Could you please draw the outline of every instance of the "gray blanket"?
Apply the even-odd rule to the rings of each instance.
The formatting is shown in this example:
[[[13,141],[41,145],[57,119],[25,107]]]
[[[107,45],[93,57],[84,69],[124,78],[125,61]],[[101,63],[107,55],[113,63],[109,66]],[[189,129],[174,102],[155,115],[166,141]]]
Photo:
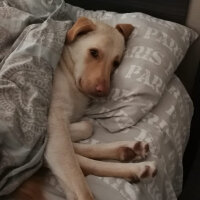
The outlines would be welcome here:
[[[67,29],[71,25],[71,21],[55,21],[60,18],[62,3],[61,1],[55,1],[53,5],[43,1],[22,0],[18,1],[14,0],[0,1],[0,93],[0,196],[8,194],[12,191],[28,177],[36,171],[42,164],[44,150],[46,142],[46,131],[47,117],[51,88],[53,70],[56,66],[60,56],[64,42]]]
[[[47,118],[52,82],[53,70],[55,69],[61,53],[65,38],[66,32],[71,25],[70,17],[77,14],[73,9],[62,0],[0,0],[0,103],[0,198],[10,193],[26,179],[38,170],[43,162],[43,155],[46,143],[46,132]],[[122,179],[88,176],[87,180],[97,200],[108,200],[112,199],[121,200],[159,200],[163,199],[174,200],[181,190],[182,182],[182,157],[189,133],[190,123],[193,111],[192,103],[187,93],[182,84],[177,77],[172,75],[163,93],[160,97],[159,102],[148,110],[141,119],[130,126],[120,128],[113,122],[118,119],[116,114],[113,121],[105,120],[108,123],[102,123],[102,119],[113,119],[113,114],[111,115],[106,109],[102,114],[102,110],[94,105],[87,112],[88,116],[94,123],[95,128],[93,137],[83,142],[88,143],[93,143],[117,141],[122,140],[142,140],[149,142],[151,153],[147,160],[156,160],[159,172],[155,179],[148,182],[133,185]],[[46,188],[45,193],[49,200],[54,200],[65,199],[62,190],[51,173],[46,176]],[[126,105],[119,107],[121,114]],[[130,101],[122,99],[124,104]]]

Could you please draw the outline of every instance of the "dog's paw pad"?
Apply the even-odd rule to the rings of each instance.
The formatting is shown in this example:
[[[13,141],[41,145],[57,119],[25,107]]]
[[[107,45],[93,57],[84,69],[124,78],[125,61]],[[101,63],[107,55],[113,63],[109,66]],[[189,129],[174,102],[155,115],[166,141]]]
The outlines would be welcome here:
[[[119,150],[119,160],[122,161],[126,162],[129,161],[133,160],[135,158],[136,154],[131,148],[127,147],[120,147]]]
[[[157,174],[157,170],[154,162],[149,162],[144,164],[146,165],[144,166],[139,177],[143,179],[144,178],[149,178],[153,177]]]
[[[123,161],[121,162],[128,161],[138,161],[146,158],[149,152],[149,144],[145,142],[140,141],[134,142],[136,141],[126,141],[124,142],[123,142],[117,146],[118,160]]]
[[[136,142],[133,148],[135,152],[141,152],[142,150],[142,143],[143,142],[140,141]]]
[[[136,176],[133,176],[129,181],[132,185],[134,183],[135,184],[140,182],[140,178]]]
[[[152,177],[155,177],[157,175],[158,171],[159,170],[155,169],[154,170],[152,173]]]
[[[145,166],[145,168],[143,172],[141,173],[140,178],[145,178],[149,177],[150,172],[149,174],[150,170],[150,166]]]
[[[150,147],[149,149],[149,144],[144,142],[138,141],[140,142],[135,143],[134,147],[133,148],[134,151],[137,155],[137,159],[139,160],[147,157]]]
[[[146,155],[150,150],[149,144],[147,142],[144,146],[144,151]]]

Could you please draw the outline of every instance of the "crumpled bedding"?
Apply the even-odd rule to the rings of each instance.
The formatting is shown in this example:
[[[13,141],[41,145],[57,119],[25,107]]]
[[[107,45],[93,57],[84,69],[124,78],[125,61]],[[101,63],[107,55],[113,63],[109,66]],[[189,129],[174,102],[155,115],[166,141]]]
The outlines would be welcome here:
[[[146,180],[136,184],[131,184],[123,179],[108,177],[99,177],[91,175],[87,176],[87,180],[96,200],[109,200],[113,199],[120,200],[176,200],[181,191],[183,175],[182,160],[183,154],[189,135],[190,123],[193,112],[193,108],[191,100],[181,82],[176,76],[173,76],[168,84],[163,96],[160,100],[158,105],[155,107],[141,120],[136,125],[124,130],[118,132],[112,133],[101,126],[96,119],[94,122],[94,135],[89,139],[82,142],[85,143],[93,143],[91,144],[106,142],[129,140],[140,140],[148,142],[150,145],[150,154],[147,159],[148,161],[155,160],[158,168],[158,173],[155,178]],[[46,180],[45,189],[44,193],[48,200],[63,200],[65,199],[61,188],[52,173],[49,172],[43,176]]]
[[[38,1],[11,1],[0,1],[0,85],[0,197],[13,191],[20,184],[41,167],[46,143],[46,136],[47,118],[52,82],[53,71],[56,66],[60,56],[65,39],[66,32],[71,25],[71,21],[58,21],[53,18],[59,18],[56,12],[56,8],[61,6],[59,1],[55,1],[54,5],[49,6],[48,2]],[[37,10],[37,13],[33,13]]]
[[[58,62],[61,53],[65,38],[66,31],[71,27],[72,22],[66,14],[67,9],[64,1],[28,0],[0,0],[0,110],[0,197],[5,199],[5,195],[9,194],[25,180],[38,170],[42,166],[44,150],[47,140],[46,130],[48,110],[51,91],[53,72]],[[113,199],[120,200],[148,200],[146,199],[159,200],[164,199],[174,200],[181,190],[182,184],[182,158],[189,134],[190,123],[193,111],[192,103],[190,98],[179,79],[174,75],[169,82],[158,104],[136,124],[128,128],[111,133],[100,124],[96,118],[92,119],[89,107],[86,117],[94,122],[94,135],[89,139],[82,142],[89,143],[109,142],[123,140],[143,140],[150,143],[150,154],[147,160],[156,160],[158,167],[158,174],[153,180],[149,180],[138,184],[132,184],[122,179],[97,177],[91,175],[86,178],[97,200]],[[45,176],[46,180],[46,190],[44,191],[49,200],[63,199],[63,193],[54,176],[50,172]]]

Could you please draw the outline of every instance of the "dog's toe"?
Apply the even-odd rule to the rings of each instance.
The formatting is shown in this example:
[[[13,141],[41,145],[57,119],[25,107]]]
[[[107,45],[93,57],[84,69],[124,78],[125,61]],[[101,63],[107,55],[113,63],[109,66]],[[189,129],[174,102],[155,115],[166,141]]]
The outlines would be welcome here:
[[[127,147],[120,147],[119,150],[119,160],[123,162],[123,161],[126,162],[130,161],[134,159],[136,155],[135,153],[131,148]]]
[[[149,144],[144,142],[138,141],[140,142],[135,143],[135,144],[133,148],[133,149],[137,156],[136,155],[137,160],[140,160],[146,158],[149,152]]]
[[[157,169],[155,163],[156,162],[145,162],[143,167],[142,168],[141,173],[139,177],[142,178],[149,178],[154,177],[157,173]]]

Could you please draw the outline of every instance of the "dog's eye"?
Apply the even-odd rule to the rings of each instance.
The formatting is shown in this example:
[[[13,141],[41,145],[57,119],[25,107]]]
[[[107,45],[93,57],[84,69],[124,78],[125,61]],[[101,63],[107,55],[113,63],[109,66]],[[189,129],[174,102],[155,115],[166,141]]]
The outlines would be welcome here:
[[[118,67],[120,63],[118,61],[114,61],[113,63],[113,67],[116,68]]]
[[[89,52],[90,50],[90,55],[95,58],[98,58],[99,54],[98,50],[96,49],[90,49]]]

